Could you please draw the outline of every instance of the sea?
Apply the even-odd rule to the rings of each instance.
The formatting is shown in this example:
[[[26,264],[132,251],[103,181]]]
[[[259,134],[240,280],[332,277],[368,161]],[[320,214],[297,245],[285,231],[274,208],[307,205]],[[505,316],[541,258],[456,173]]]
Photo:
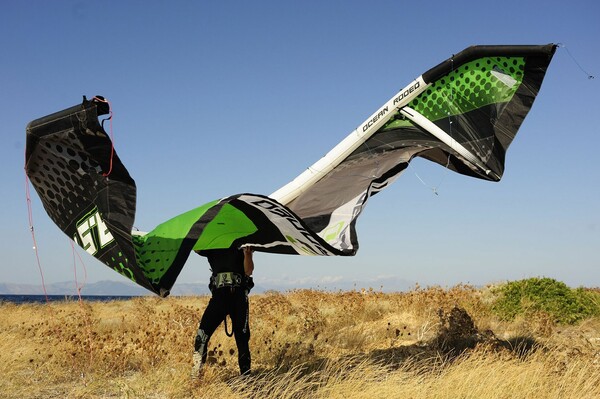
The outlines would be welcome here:
[[[79,301],[79,296],[75,295],[32,295],[10,294],[5,295],[0,295],[0,303],[28,304],[29,303],[65,302]],[[128,300],[139,296],[133,296],[91,295],[82,295],[81,298],[84,301],[102,302],[113,301],[119,301]]]

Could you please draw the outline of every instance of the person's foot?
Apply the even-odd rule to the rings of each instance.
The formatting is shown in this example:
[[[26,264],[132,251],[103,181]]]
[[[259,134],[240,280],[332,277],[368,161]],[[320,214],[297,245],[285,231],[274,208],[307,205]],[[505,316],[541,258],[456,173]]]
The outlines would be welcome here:
[[[193,354],[193,364],[191,373],[191,377],[194,378],[199,378],[202,365],[202,356],[200,352],[196,351]]]
[[[248,370],[244,370],[240,372],[240,376],[243,377],[247,377],[251,376],[251,371],[249,368]]]

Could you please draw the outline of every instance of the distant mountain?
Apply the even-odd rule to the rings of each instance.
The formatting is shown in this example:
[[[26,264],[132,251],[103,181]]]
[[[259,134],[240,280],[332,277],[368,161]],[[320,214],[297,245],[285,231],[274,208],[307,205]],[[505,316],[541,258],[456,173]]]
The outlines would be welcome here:
[[[178,296],[182,296],[205,295],[210,294],[210,291],[208,287],[208,282],[203,282],[201,283],[176,283],[171,290],[171,295]]]
[[[113,281],[100,281],[98,282],[85,284],[81,290],[81,295],[96,295],[119,296],[126,296],[147,295],[151,293],[141,287],[131,284]],[[25,284],[0,283],[0,295],[44,295],[44,289],[41,285]],[[64,282],[50,283],[45,285],[47,295],[77,295],[77,291],[75,282],[71,281],[69,282]]]
[[[379,276],[367,279],[353,279],[340,276],[325,276],[327,277],[292,279],[255,279],[256,286],[253,292],[262,292],[271,290],[280,291],[284,291],[296,289],[313,289],[327,291],[350,291],[354,290],[358,291],[371,289],[375,291],[390,292],[394,292],[409,291],[415,287],[416,282],[403,279],[393,276]]]
[[[406,291],[414,288],[416,283],[395,277],[386,276],[363,280],[349,279],[338,276],[330,277],[291,279],[274,279],[256,278],[253,293],[262,293],[266,291],[286,291],[296,289],[314,289],[328,291],[344,291],[368,289],[385,292]],[[133,296],[154,295],[145,289],[132,283],[108,280],[85,284],[81,290],[81,295],[126,296]],[[0,295],[44,295],[44,290],[41,285],[27,284],[0,283]],[[207,282],[191,283],[177,282],[171,290],[171,295],[178,296],[205,295],[210,294]],[[46,284],[46,291],[48,295],[77,295],[75,281]]]

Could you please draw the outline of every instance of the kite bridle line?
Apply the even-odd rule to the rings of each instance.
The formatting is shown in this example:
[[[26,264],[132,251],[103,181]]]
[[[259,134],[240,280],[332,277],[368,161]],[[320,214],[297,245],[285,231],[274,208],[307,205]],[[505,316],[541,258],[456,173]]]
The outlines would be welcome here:
[[[31,202],[30,187],[30,182],[29,178],[25,172],[25,182],[26,200],[28,212],[28,216],[29,228],[30,230],[37,264],[41,279],[41,283],[44,294],[44,297],[47,305],[50,303],[47,292],[43,270],[40,259],[33,221],[33,214]],[[55,314],[52,307],[50,306],[46,306],[47,312],[49,313],[49,317],[54,317]]]
[[[73,239],[69,239],[72,250],[73,258],[73,267],[75,283],[75,287],[77,292],[78,298],[80,302],[84,302],[81,296],[81,290],[85,287],[87,279],[87,269],[83,260],[80,255],[76,250],[75,243]],[[83,268],[84,274],[84,279],[81,285],[78,283],[77,272],[77,257]]]
[[[407,107],[402,108],[401,113],[413,122],[421,127],[458,153],[467,161],[482,171],[487,175],[500,179],[494,172],[487,168],[481,163],[479,159],[463,146],[457,142],[447,133],[421,114],[407,106]]]
[[[572,60],[583,73],[587,75],[588,80],[592,80],[595,79],[595,76],[587,72],[580,64],[571,53],[566,45],[562,43],[556,43],[557,47],[565,49]]]
[[[444,181],[449,169],[451,153],[447,153],[447,161],[444,167],[444,173],[440,181],[435,185],[431,185],[424,181],[419,175],[416,170],[412,169],[415,176],[422,184],[433,192],[436,196],[439,195],[438,190]],[[446,113],[448,120],[449,131],[448,135],[452,138],[450,146],[451,149],[454,149],[453,143],[456,143],[456,141],[453,137],[452,132],[452,125],[453,123],[452,118],[451,107],[449,106]],[[450,89],[450,96],[449,101],[451,105],[454,100],[454,87],[452,84],[452,80],[450,80],[448,84]],[[454,59],[455,53],[449,60],[451,64],[450,73],[451,75],[454,71]],[[408,164],[411,169],[413,168],[411,163]],[[401,113],[399,108],[397,113]]]
[[[432,190],[435,195],[439,195],[437,190],[441,185],[444,181],[449,172],[449,168],[451,155],[449,152],[447,155],[447,160],[446,164],[444,168],[444,173],[441,180],[436,186],[432,187]],[[456,144],[456,140],[453,137],[452,127],[453,123],[452,116],[452,107],[448,106],[447,114],[448,118],[449,134],[453,139],[452,142]],[[452,79],[449,83],[450,87],[450,105],[454,104],[454,85],[452,85]],[[454,53],[450,59],[451,65],[451,74],[455,73],[454,72],[454,59],[455,55]],[[454,148],[451,146],[452,150]]]
[[[33,220],[32,202],[31,201],[29,178],[25,172],[25,182],[26,200],[28,212],[28,216],[29,228],[32,236],[33,248],[35,252],[36,260],[41,279],[42,286],[46,303],[49,305],[50,303],[45,283],[44,275],[39,254],[37,242],[35,235],[35,230]],[[91,364],[93,359],[93,352],[92,348],[93,342],[92,338],[91,323],[89,317],[89,313],[83,309],[83,302],[80,294],[80,290],[79,286],[77,290],[80,304],[84,313],[87,328],[89,345],[89,364]],[[50,315],[50,317],[54,317],[55,314],[51,306],[47,306],[46,308]],[[58,324],[54,329],[57,334],[59,333]],[[80,258],[78,253],[77,255],[82,263],[81,256]],[[76,253],[73,245],[73,253]],[[74,242],[71,240],[72,246]],[[85,264],[84,269],[85,271]]]
[[[32,204],[30,190],[30,183],[27,174],[25,174],[25,183],[26,201],[28,213],[28,217],[29,229],[31,234],[34,252],[35,252],[36,261],[40,275],[42,288],[43,290],[46,303],[50,303],[47,292],[43,270],[41,263],[35,232],[33,217]],[[75,284],[78,296],[80,302],[82,303],[81,290],[84,286],[87,279],[87,271],[83,260],[75,248],[73,240],[70,239],[73,255],[73,261]],[[78,258],[84,269],[84,283],[80,286],[77,279],[76,261],[76,257]]]
[[[29,179],[26,173],[25,175],[25,183],[26,199],[28,214],[29,227],[31,235],[37,264],[41,279],[41,282],[46,302],[49,303],[49,300],[46,288],[44,276],[39,255],[38,246],[36,241],[35,232],[33,221],[33,215],[31,202],[30,189]]]
[[[90,318],[89,312],[85,309],[84,304],[83,298],[81,294],[81,291],[85,286],[87,279],[87,269],[83,260],[79,254],[76,249],[74,239],[69,239],[72,250],[73,258],[73,268],[76,292],[77,290],[78,300],[83,316],[83,320],[85,325],[89,343],[88,347],[89,351],[89,358],[88,365],[91,365],[93,360],[93,345],[94,341],[92,337],[92,332],[91,328],[92,324]],[[77,257],[83,268],[84,272],[84,279],[83,283],[79,286],[77,275]],[[82,373],[82,376],[85,380],[85,373]]]

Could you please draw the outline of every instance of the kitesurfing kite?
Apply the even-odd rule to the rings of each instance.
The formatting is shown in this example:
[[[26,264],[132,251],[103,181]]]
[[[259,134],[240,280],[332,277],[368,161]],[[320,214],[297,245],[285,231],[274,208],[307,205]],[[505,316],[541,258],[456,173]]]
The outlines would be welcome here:
[[[499,181],[503,175],[506,152],[537,96],[557,45],[472,46],[427,71],[402,89],[321,159],[292,181],[270,195],[238,194],[200,206],[161,224],[147,234],[132,233],[136,207],[136,184],[114,151],[110,139],[98,120],[98,116],[110,113],[108,104],[100,97],[33,121],[27,126],[26,171],[48,214],[58,227],[90,254],[134,282],[163,297],[167,296],[189,255],[193,251],[251,245],[255,250],[285,254],[320,255],[354,255],[358,248],[355,224],[368,199],[392,183],[415,157],[422,157],[462,174],[492,181]]]

